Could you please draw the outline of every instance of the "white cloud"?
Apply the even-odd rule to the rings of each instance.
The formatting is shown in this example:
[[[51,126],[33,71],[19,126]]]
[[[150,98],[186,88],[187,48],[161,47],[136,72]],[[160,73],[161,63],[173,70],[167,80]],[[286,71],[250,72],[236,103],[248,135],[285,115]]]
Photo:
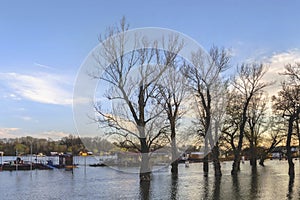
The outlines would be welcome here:
[[[19,132],[19,128],[0,128],[0,138],[14,138],[18,135],[16,134],[14,133],[17,133],[18,130]]]
[[[296,62],[300,62],[300,50],[296,49],[293,49],[288,51],[279,53],[275,53],[271,56],[262,60],[263,63],[266,63],[269,68],[269,69],[264,78],[265,81],[276,81],[276,83],[268,88],[268,91],[269,95],[276,95],[277,93],[281,88],[280,84],[283,81],[285,77],[279,74],[280,73],[284,72],[284,66],[288,64],[295,64]]]
[[[34,101],[42,103],[50,104],[67,105],[72,105],[72,82],[66,77],[60,75],[45,73],[38,73],[33,75],[13,73],[0,73],[0,79],[4,80],[6,84],[9,88],[11,90],[9,95],[6,96],[16,100],[20,100],[20,98],[28,99]]]
[[[38,137],[45,138],[50,138],[54,140],[57,140],[70,135],[70,133],[68,133],[61,131],[46,131],[44,132],[43,132],[39,134],[38,133]]]
[[[54,140],[58,140],[62,138],[70,135],[70,133],[68,133],[61,131],[57,131],[51,130],[53,131],[47,131],[39,133],[30,133],[22,131],[22,133],[19,131],[22,129],[18,128],[1,128],[0,126],[0,138],[14,138],[26,136],[30,135],[30,136],[39,138],[43,138],[47,139],[50,138]]]

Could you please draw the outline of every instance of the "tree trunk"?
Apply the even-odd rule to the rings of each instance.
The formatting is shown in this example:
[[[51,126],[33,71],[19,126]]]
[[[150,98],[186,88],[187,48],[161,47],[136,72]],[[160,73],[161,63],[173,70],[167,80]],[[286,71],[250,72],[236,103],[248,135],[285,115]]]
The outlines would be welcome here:
[[[208,176],[209,169],[208,156],[207,154],[203,159],[203,168],[204,176]]]
[[[294,177],[295,175],[294,164],[292,160],[292,155],[290,143],[291,143],[291,140],[293,129],[294,116],[290,116],[289,120],[288,129],[287,141],[286,141],[287,157],[289,166],[289,170],[288,172],[289,176]]]
[[[243,141],[244,135],[244,131],[247,120],[247,112],[248,106],[252,96],[250,94],[250,97],[248,97],[243,109],[242,122],[240,126],[240,131],[238,145],[235,152],[234,157],[234,162],[233,162],[231,174],[233,175],[237,175],[237,174],[240,169],[240,155],[242,148]]]
[[[205,149],[204,153],[205,157],[203,159],[203,170],[204,176],[208,176],[209,170],[208,155],[208,140],[209,139],[205,138]]]
[[[240,156],[242,145],[243,138],[243,134],[240,133],[238,146],[234,152],[234,160],[233,162],[231,174],[233,175],[237,175],[238,171],[240,171],[240,161],[241,157]]]
[[[178,154],[176,142],[175,122],[172,126],[171,124],[171,140],[172,156],[172,161],[171,168],[172,166],[171,171],[173,176],[177,176],[178,174]]]
[[[253,167],[251,168],[256,168],[257,166],[257,157],[256,148],[254,144],[253,143],[253,139],[250,143],[250,151],[251,155],[250,160],[250,165]]]
[[[171,165],[172,169],[171,167],[172,176],[178,176],[178,160],[174,160]]]
[[[218,143],[215,143],[217,144],[213,147],[212,152],[213,161],[214,167],[215,176],[217,177],[222,176],[221,167],[221,165],[219,159],[219,150]]]
[[[240,153],[237,151],[236,153],[235,151],[234,160],[233,162],[231,174],[233,175],[237,175],[238,172],[240,167],[239,165],[240,163]]]
[[[151,173],[150,167],[149,164],[149,149],[146,143],[146,138],[140,138],[141,148],[141,154],[142,159],[140,169],[140,181],[150,181]]]

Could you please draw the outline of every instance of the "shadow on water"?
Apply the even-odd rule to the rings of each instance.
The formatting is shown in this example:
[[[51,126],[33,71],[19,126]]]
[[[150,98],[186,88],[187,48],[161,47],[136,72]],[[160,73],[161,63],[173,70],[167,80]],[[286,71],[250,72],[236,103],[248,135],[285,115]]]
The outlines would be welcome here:
[[[140,181],[140,198],[138,199],[145,200],[149,200],[150,198],[150,191],[151,181]]]
[[[171,180],[171,185],[170,198],[171,200],[175,200],[177,199],[178,187],[178,176],[170,176],[172,177]]]
[[[289,184],[288,188],[287,199],[293,199],[293,193],[294,181],[295,177],[294,176],[290,176],[289,179]]]

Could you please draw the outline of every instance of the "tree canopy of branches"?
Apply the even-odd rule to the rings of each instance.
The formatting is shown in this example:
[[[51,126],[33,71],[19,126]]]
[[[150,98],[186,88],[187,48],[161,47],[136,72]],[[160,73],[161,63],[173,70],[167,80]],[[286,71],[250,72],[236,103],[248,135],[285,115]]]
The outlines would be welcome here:
[[[263,89],[267,87],[270,83],[263,83],[262,79],[266,72],[266,67],[262,64],[251,63],[253,64],[243,64],[238,68],[236,77],[233,81],[232,85],[235,91],[238,92],[241,99],[240,100],[242,103],[241,107],[242,111],[240,117],[241,120],[239,124],[239,138],[237,147],[235,151],[233,166],[231,171],[232,175],[236,175],[239,170],[240,157],[241,149],[242,151],[243,140],[245,133],[245,125],[246,127],[248,117],[247,116],[251,100],[252,100],[254,96],[260,93]]]
[[[226,95],[228,100],[226,106],[226,110],[224,123],[222,129],[222,134],[220,138],[221,145],[224,147],[227,154],[231,153],[232,150],[235,155],[235,153],[238,140],[239,132],[238,133],[239,128],[241,112],[242,103],[240,100],[240,95],[237,91],[233,90],[228,92]]]
[[[105,111],[100,102],[95,105],[95,109],[98,113],[97,122],[106,128],[108,134],[114,135],[119,139],[119,144],[125,148],[141,153],[141,161],[140,174],[141,180],[145,180],[150,179],[149,152],[160,148],[168,143],[167,136],[167,127],[164,123],[165,119],[162,117],[163,109],[156,105],[155,96],[159,87],[159,82],[168,67],[170,67],[183,45],[177,36],[170,36],[166,42],[163,37],[161,41],[149,41],[144,37],[135,36],[133,43],[136,47],[131,52],[126,52],[126,47],[128,40],[126,33],[128,25],[123,17],[119,26],[109,29],[105,40],[100,39],[100,43],[104,47],[95,58],[99,56],[106,61],[103,63],[99,61],[97,67],[103,70],[103,74],[91,73],[93,77],[105,82],[109,87],[105,95],[107,99],[112,102],[112,108]],[[158,42],[162,43],[166,50],[161,50],[157,48]]]
[[[190,66],[186,68],[186,72],[185,73],[189,81],[189,85],[192,94],[195,98],[195,108],[197,116],[197,120],[195,123],[197,130],[198,134],[204,139],[205,153],[203,168],[204,174],[207,175],[208,173],[208,155],[209,149],[213,149],[212,152],[215,170],[215,175],[220,177],[221,173],[219,159],[218,160],[219,154],[218,146],[217,142],[218,138],[213,139],[212,128],[215,126],[211,123],[219,121],[213,119],[218,116],[221,109],[218,105],[224,96],[225,95],[223,86],[225,81],[220,77],[221,73],[225,71],[229,66],[229,56],[228,52],[224,49],[220,49],[216,47],[212,47],[209,53],[210,57],[206,57],[206,55],[200,50],[192,55],[192,62]],[[217,127],[217,123],[213,124]]]
[[[269,131],[267,133],[269,134],[263,138],[265,143],[269,144],[269,147],[262,152],[259,163],[260,165],[264,166],[264,162],[267,157],[268,154],[272,152],[275,147],[281,143],[286,135],[285,133],[286,131],[286,124],[282,118],[283,117],[279,116],[274,115],[276,116],[271,116],[267,122]]]
[[[267,131],[266,113],[267,109],[266,105],[267,101],[267,96],[266,98],[263,92],[262,92],[255,95],[254,95],[249,104],[249,106],[247,116],[247,128],[245,132],[246,137],[249,142],[250,148],[250,163],[254,169],[257,165],[257,153],[258,155],[257,148],[259,143],[261,139],[262,134]]]
[[[184,59],[178,58],[173,62],[169,68],[165,71],[164,76],[158,88],[158,93],[156,97],[156,100],[163,109],[166,114],[166,117],[169,124],[171,133],[170,137],[172,152],[172,167],[171,171],[173,175],[178,175],[178,159],[179,157],[177,145],[176,136],[178,120],[185,112],[182,105],[187,97],[187,80],[183,73],[183,70],[185,66],[185,62]]]

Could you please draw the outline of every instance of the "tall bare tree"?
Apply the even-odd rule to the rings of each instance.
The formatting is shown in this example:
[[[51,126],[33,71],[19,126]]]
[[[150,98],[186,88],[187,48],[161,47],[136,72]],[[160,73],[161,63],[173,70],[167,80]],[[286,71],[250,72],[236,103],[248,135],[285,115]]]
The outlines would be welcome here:
[[[133,41],[130,41],[134,47],[132,51],[126,53],[126,46],[130,40],[126,36],[128,25],[124,17],[119,26],[110,28],[104,40],[100,38],[100,42],[104,48],[99,53],[94,55],[95,58],[98,63],[98,70],[104,72],[100,75],[95,72],[91,73],[91,77],[99,79],[109,86],[105,95],[106,99],[112,102],[112,108],[109,109],[101,105],[101,102],[96,103],[95,108],[98,114],[97,120],[101,125],[106,127],[107,134],[115,135],[118,139],[120,145],[130,150],[134,150],[140,153],[141,157],[140,176],[140,180],[150,180],[151,169],[150,171],[149,155],[150,151],[160,148],[166,143],[166,127],[162,115],[163,110],[156,105],[154,97],[159,85],[160,78],[176,57],[181,48],[181,43],[177,36],[170,36],[168,41],[163,40],[149,42],[147,38],[136,35]],[[157,47],[158,42],[162,42],[168,50],[159,50]]]
[[[222,134],[220,138],[220,142],[221,141],[223,146],[225,147],[227,152],[233,152],[234,155],[237,147],[237,146],[239,134],[239,130],[241,111],[242,104],[240,100],[242,96],[235,90],[231,90],[233,91],[228,91],[227,96],[228,101],[226,107],[226,113],[224,123],[222,129]]]
[[[187,97],[187,90],[186,86],[187,84],[187,80],[182,72],[185,64],[184,60],[180,59],[176,59],[173,63],[164,73],[164,77],[161,81],[161,85],[159,87],[158,94],[156,98],[158,102],[163,108],[167,116],[168,122],[170,126],[171,133],[170,135],[172,154],[172,168],[171,170],[172,174],[176,176],[178,173],[178,158],[179,158],[177,145],[176,141],[177,123],[179,118],[185,113],[182,105]]]
[[[300,64],[293,65],[289,64],[285,66],[285,71],[282,75],[288,76],[288,79],[282,83],[282,88],[279,92],[277,97],[273,95],[273,101],[274,103],[273,108],[282,115],[282,117],[286,118],[288,122],[288,127],[286,143],[287,157],[289,165],[289,169],[288,173],[291,177],[295,176],[294,164],[292,159],[291,144],[292,137],[295,124],[297,125],[297,120],[299,119],[300,109]]]
[[[267,131],[266,116],[267,106],[266,108],[267,99],[264,95],[262,91],[261,93],[254,95],[249,104],[249,106],[247,116],[247,128],[245,132],[246,137],[249,142],[250,148],[250,164],[252,168],[256,168],[257,166],[257,161],[258,155],[257,148],[259,143],[262,138],[261,137],[263,133]]]
[[[216,47],[212,47],[209,53],[210,57],[209,60],[201,50],[197,52],[192,55],[192,65],[188,67],[185,74],[188,78],[190,87],[193,94],[195,95],[196,103],[195,107],[197,108],[198,121],[196,122],[196,126],[199,127],[197,131],[200,136],[204,138],[205,154],[203,165],[204,176],[207,176],[209,168],[208,167],[208,156],[209,148],[215,148],[215,150],[212,150],[213,154],[212,153],[215,169],[215,176],[221,176],[221,167],[219,161],[218,155],[219,153],[217,140],[213,141],[212,132],[212,121],[215,114],[213,110],[213,107],[218,105],[221,102],[219,100],[224,96],[220,96],[220,92],[222,83],[221,73],[225,71],[229,66],[229,56],[228,52],[224,49],[220,49]]]
[[[247,121],[247,115],[249,107],[250,102],[254,96],[262,91],[266,87],[271,83],[265,83],[261,80],[266,72],[265,66],[261,64],[251,63],[253,64],[243,64],[239,67],[237,73],[237,77],[233,81],[232,85],[236,91],[238,91],[240,95],[242,104],[241,110],[242,110],[240,118],[241,118],[239,129],[239,139],[237,147],[235,152],[233,164],[231,174],[236,176],[239,170],[240,154],[242,149],[243,141],[245,133],[245,128]]]

